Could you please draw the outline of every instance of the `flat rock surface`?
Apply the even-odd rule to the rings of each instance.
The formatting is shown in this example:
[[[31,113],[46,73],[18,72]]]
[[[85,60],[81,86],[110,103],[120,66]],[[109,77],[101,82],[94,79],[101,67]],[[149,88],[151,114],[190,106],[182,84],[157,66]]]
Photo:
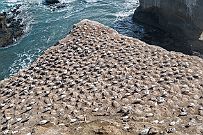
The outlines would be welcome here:
[[[136,39],[130,38],[119,34],[115,31],[96,22],[87,20],[83,20],[75,26],[68,36],[63,39],[56,45],[50,48],[41,56],[27,68],[20,71],[15,75],[0,82],[0,134],[16,134],[29,135],[33,134],[40,135],[46,134],[47,135],[96,135],[100,134],[105,135],[134,135],[138,134],[143,135],[170,134],[188,134],[203,135],[203,60],[197,57],[188,56],[180,53],[169,52],[159,47],[147,44]]]

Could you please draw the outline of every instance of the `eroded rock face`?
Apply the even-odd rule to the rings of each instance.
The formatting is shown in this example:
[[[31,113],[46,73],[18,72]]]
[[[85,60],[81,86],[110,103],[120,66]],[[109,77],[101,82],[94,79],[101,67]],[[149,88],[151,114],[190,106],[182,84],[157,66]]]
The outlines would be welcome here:
[[[19,13],[18,9],[19,9],[18,5],[16,8],[7,13],[6,12],[2,13],[0,13],[0,47],[5,47],[12,43],[24,33],[23,30],[24,25],[22,24],[21,23],[22,20],[21,19],[17,19],[15,18]]]
[[[182,38],[186,40],[194,47],[198,50],[200,51],[199,47],[203,47],[203,43],[201,36],[203,29],[203,1],[201,0],[140,0],[140,7],[135,11],[134,16],[133,15],[134,20],[143,22],[160,28],[164,30],[172,32],[177,38]]]

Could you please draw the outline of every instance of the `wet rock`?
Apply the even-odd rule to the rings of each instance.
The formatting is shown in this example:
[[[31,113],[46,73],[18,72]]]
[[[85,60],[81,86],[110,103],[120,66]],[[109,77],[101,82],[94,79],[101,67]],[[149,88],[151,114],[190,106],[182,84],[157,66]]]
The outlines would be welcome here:
[[[55,11],[55,10],[63,8],[69,5],[67,3],[63,3],[58,0],[45,0],[44,3],[44,5],[48,5],[49,6],[51,10]]]
[[[9,11],[8,13],[4,12],[5,13],[0,13],[0,47],[5,47],[12,43],[16,41],[16,39],[17,39],[23,35],[24,31],[23,32],[24,26],[25,25],[21,24],[22,20],[20,19],[15,19],[15,18],[19,13],[18,8],[19,10],[19,6],[18,6],[14,9],[16,10]],[[12,15],[9,15],[10,14]]]
[[[54,4],[59,3],[59,0],[45,0],[46,4]]]

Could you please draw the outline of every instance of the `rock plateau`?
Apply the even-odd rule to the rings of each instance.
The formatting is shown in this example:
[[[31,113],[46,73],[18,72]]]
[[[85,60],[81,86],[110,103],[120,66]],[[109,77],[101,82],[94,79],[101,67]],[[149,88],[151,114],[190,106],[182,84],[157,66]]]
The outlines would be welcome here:
[[[185,55],[181,53],[170,52],[156,46],[149,45],[139,40],[121,35],[114,30],[107,27],[97,22],[87,20],[83,20],[75,26],[69,35],[50,48],[34,62],[30,66],[7,79],[0,82],[0,134],[33,135],[86,135],[96,135],[100,134],[105,135],[143,135],[176,134],[203,135],[203,68],[203,60],[198,57]]]

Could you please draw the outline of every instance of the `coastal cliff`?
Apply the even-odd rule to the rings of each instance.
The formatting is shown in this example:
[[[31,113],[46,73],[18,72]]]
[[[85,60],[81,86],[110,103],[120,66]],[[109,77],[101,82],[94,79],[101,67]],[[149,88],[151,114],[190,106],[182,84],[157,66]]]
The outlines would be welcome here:
[[[201,0],[140,0],[140,6],[135,12],[133,17],[135,21],[138,21],[161,28],[162,29],[173,33],[175,37],[179,38],[183,38],[183,39],[188,41],[195,50],[201,51],[201,53],[203,53],[202,49],[203,49],[202,33],[203,31],[203,1]]]
[[[7,79],[0,82],[0,134],[35,135],[53,135],[57,134],[74,135],[95,135],[99,134],[110,135],[133,135],[138,134],[142,135],[171,134],[203,134],[203,129],[202,125],[203,117],[203,108],[202,104],[203,92],[203,60],[198,57],[190,56],[179,53],[167,51],[159,47],[147,44],[139,40],[121,35],[116,31],[97,22],[88,20],[84,20],[74,26],[69,35],[50,48],[34,62],[30,66]]]

